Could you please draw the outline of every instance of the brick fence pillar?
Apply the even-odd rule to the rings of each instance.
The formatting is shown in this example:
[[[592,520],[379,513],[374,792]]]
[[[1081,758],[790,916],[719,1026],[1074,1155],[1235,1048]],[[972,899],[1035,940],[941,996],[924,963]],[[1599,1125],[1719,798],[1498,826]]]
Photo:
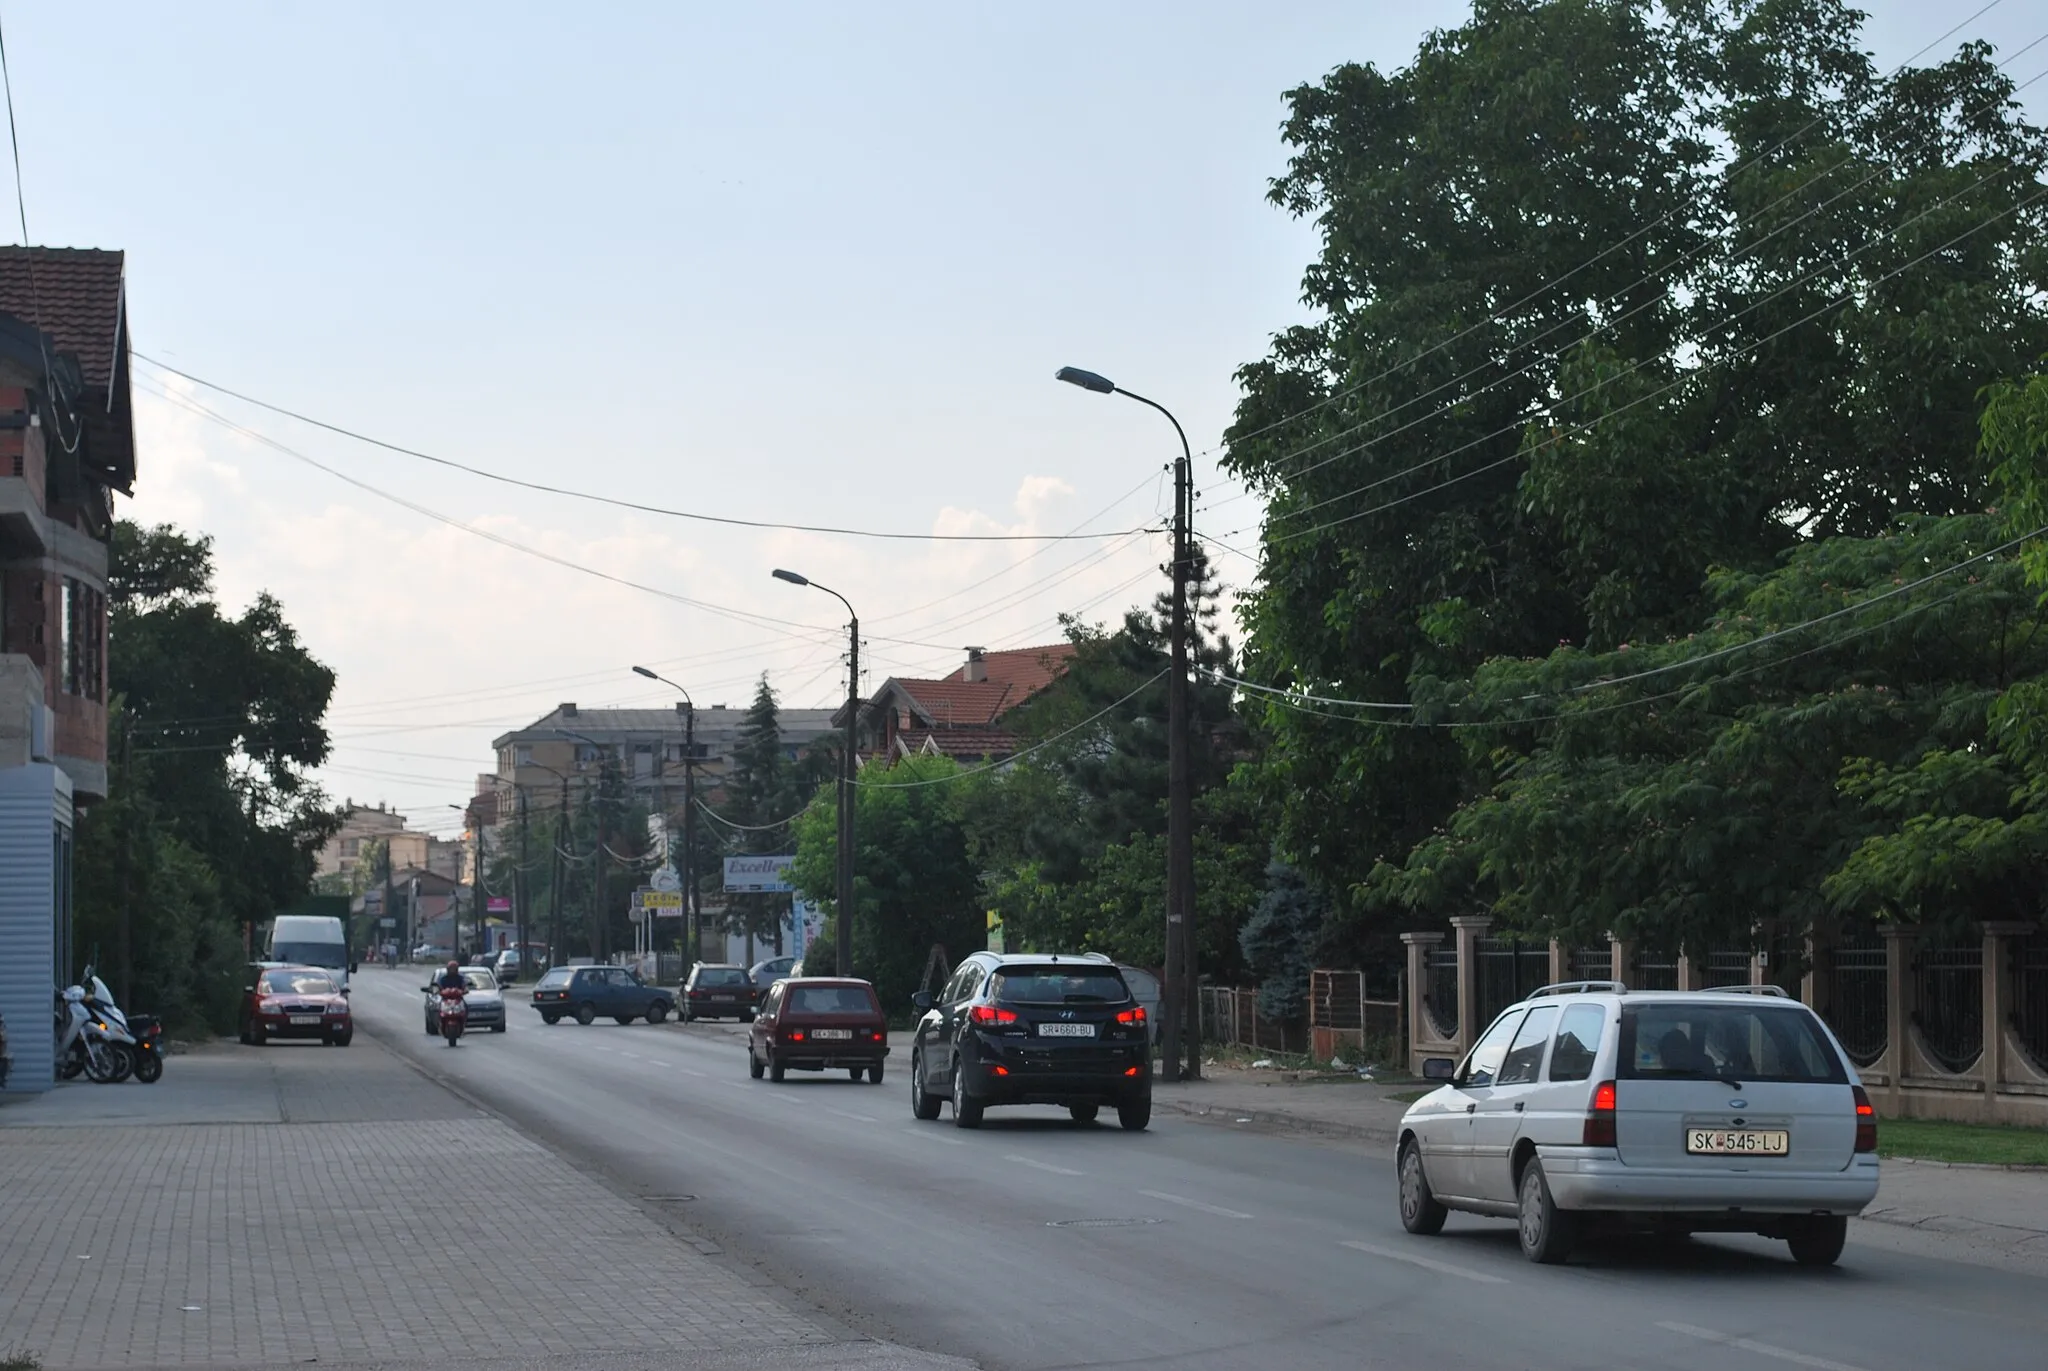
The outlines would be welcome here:
[[[1456,939],[1459,1013],[1458,1044],[1460,1058],[1473,1045],[1484,1026],[1476,1023],[1480,1005],[1478,973],[1477,941],[1486,935],[1493,922],[1489,916],[1454,916],[1451,921]]]

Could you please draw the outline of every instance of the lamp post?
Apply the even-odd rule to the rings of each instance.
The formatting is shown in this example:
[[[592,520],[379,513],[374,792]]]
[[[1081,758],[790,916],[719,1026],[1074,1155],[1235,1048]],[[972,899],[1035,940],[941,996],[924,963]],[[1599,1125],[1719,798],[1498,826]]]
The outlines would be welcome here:
[[[838,598],[849,612],[849,684],[838,802],[837,863],[836,973],[843,977],[853,975],[851,937],[855,906],[855,862],[856,736],[858,708],[859,645],[857,613],[843,595],[794,571],[775,569],[772,576],[795,585],[812,587]]]
[[[1181,1079],[1184,1039],[1187,1079],[1201,1076],[1200,1020],[1198,992],[1198,941],[1195,934],[1192,793],[1190,765],[1189,622],[1187,587],[1191,561],[1189,541],[1192,453],[1184,430],[1173,414],[1157,402],[1117,386],[1106,377],[1074,367],[1062,367],[1055,378],[1097,394],[1118,394],[1152,408],[1168,418],[1179,438],[1183,452],[1175,465],[1175,505],[1172,536],[1171,660],[1168,699],[1169,729],[1167,920],[1161,1029],[1164,1079]]]
[[[548,772],[557,777],[560,783],[560,804],[555,836],[551,844],[550,912],[548,946],[548,963],[551,968],[560,962],[562,887],[565,874],[560,846],[562,827],[568,820],[570,802],[569,775],[553,767],[530,760],[523,764]],[[524,828],[522,822],[522,865],[524,861]],[[524,954],[522,949],[522,971],[524,966]],[[515,762],[515,774],[520,764]]]
[[[583,742],[598,750],[599,779],[593,802],[595,835],[592,913],[595,926],[595,944],[592,949],[593,959],[604,960],[609,958],[609,911],[605,904],[604,875],[605,835],[602,789],[603,752],[607,745],[580,733],[557,729],[559,735]]]
[[[681,875],[684,894],[685,974],[689,963],[695,961],[701,947],[701,930],[698,919],[696,882],[694,868],[695,822],[694,771],[696,764],[694,749],[694,702],[687,689],[645,667],[636,665],[632,668],[635,673],[671,687],[683,695],[685,707],[684,778],[684,849]]]

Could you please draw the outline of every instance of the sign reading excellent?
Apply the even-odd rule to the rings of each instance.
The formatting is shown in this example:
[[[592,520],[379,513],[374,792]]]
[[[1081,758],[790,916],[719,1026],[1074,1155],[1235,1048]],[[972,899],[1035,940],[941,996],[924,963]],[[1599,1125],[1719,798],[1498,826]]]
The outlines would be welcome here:
[[[794,854],[777,855],[727,856],[724,860],[724,888],[727,892],[742,893],[788,892],[794,890],[789,880],[789,872],[794,860]]]

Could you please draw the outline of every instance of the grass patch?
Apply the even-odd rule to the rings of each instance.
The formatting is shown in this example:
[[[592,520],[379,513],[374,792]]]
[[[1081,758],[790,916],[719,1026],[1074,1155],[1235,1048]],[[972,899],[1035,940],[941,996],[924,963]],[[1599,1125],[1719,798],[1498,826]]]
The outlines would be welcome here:
[[[2048,1129],[1959,1123],[1933,1120],[1881,1118],[1878,1130],[1880,1156],[1960,1163],[2048,1166]]]
[[[0,1371],[41,1371],[41,1364],[38,1358],[32,1354],[21,1351],[0,1351]]]

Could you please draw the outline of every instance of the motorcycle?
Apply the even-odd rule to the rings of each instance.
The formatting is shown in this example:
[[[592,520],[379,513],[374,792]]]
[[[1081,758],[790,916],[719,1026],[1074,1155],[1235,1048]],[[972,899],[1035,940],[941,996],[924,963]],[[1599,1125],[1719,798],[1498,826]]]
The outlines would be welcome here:
[[[99,1019],[126,1032],[130,1036],[134,1079],[143,1084],[154,1083],[161,1078],[163,1067],[162,1028],[157,1016],[143,1014],[127,1015],[117,1006],[111,993],[92,965],[88,965],[80,980],[86,991],[86,1007]]]
[[[135,1039],[123,1028],[115,1025],[90,1006],[83,986],[73,985],[62,991],[59,1002],[60,1034],[58,1058],[63,1079],[72,1079],[82,1073],[95,1084],[119,1083],[135,1072]]]
[[[465,990],[452,987],[444,987],[440,990],[439,1021],[441,1033],[450,1047],[456,1046],[466,1027],[466,1015]]]

